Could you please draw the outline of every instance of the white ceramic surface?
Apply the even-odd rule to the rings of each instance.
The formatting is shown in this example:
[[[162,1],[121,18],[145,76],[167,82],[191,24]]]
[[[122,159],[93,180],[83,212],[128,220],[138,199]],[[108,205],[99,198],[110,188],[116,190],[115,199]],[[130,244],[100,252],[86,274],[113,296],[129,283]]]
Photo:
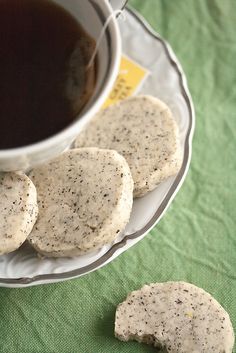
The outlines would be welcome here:
[[[56,3],[64,8],[73,15],[88,33],[97,41],[98,40],[104,24],[109,16],[110,20],[106,33],[102,38],[98,51],[98,72],[96,85],[94,94],[81,112],[76,120],[62,131],[53,136],[34,144],[24,147],[16,148],[5,150],[0,150],[0,171],[7,171],[26,170],[51,158],[58,155],[71,145],[71,144],[83,127],[94,114],[100,109],[113,85],[117,75],[120,63],[121,49],[121,40],[118,26],[114,16],[110,17],[113,12],[111,5],[106,0],[52,0]]]
[[[126,19],[119,21],[122,37],[124,53],[148,69],[150,73],[141,89],[142,93],[151,94],[160,98],[168,104],[173,112],[180,129],[181,144],[184,157],[182,168],[176,177],[171,177],[160,185],[153,191],[142,198],[135,200],[130,221],[125,231],[114,244],[107,246],[92,254],[75,258],[47,259],[40,259],[37,255],[29,246],[25,245],[19,250],[11,254],[0,257],[0,285],[11,287],[24,287],[38,284],[55,282],[84,275],[106,264],[123,252],[142,239],[147,233],[161,218],[182,184],[188,169],[191,155],[191,144],[194,127],[194,111],[190,94],[188,90],[186,80],[182,69],[169,45],[162,39],[134,12],[126,9],[125,14]]]
[[[114,10],[118,10],[123,9],[128,1],[129,0],[109,0],[109,1],[111,5]]]

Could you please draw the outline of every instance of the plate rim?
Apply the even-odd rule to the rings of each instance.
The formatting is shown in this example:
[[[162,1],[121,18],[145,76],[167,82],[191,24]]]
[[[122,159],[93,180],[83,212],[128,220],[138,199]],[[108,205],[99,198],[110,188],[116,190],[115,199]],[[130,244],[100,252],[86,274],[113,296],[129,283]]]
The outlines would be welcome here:
[[[152,37],[161,43],[171,65],[177,73],[181,92],[188,108],[189,118],[189,124],[184,145],[184,156],[181,168],[169,190],[155,213],[145,226],[136,232],[125,236],[122,240],[115,244],[104,254],[100,258],[88,265],[74,270],[60,273],[42,274],[31,277],[7,278],[0,278],[0,286],[11,286],[24,287],[35,284],[45,284],[75,278],[84,275],[104,266],[110,262],[117,251],[125,245],[129,240],[133,240],[146,235],[160,220],[183,183],[188,171],[192,152],[192,142],[195,125],[195,112],[191,96],[187,84],[187,80],[180,64],[168,42],[161,37],[151,26],[140,13],[139,13],[128,5],[125,10],[133,16]]]

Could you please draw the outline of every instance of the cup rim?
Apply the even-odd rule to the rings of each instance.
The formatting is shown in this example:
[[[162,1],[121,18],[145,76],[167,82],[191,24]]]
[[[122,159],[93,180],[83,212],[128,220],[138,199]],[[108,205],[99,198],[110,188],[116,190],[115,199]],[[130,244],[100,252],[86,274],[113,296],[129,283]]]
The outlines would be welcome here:
[[[104,102],[112,88],[116,78],[118,74],[120,62],[121,54],[121,40],[119,27],[116,20],[113,16],[109,24],[110,33],[115,40],[111,42],[111,51],[112,55],[110,59],[110,67],[103,87],[101,91],[96,98],[94,102],[83,115],[61,131],[41,141],[37,142],[24,146],[13,148],[0,150],[0,158],[5,159],[26,155],[39,152],[49,148],[56,145],[60,143],[62,138],[64,140],[71,137],[80,131],[82,125],[84,125],[89,119],[89,118],[97,112]],[[102,11],[103,15],[107,16],[111,14],[113,10],[109,2],[105,1],[100,2],[96,2],[96,6],[98,6]],[[90,0],[91,5],[95,7],[93,1]]]

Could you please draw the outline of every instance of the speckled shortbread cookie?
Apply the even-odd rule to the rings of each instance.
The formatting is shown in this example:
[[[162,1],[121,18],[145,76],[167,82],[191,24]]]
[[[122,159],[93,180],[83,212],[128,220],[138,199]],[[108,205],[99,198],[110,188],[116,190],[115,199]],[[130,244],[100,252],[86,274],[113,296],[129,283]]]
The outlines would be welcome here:
[[[38,212],[37,199],[37,195],[35,187],[31,180],[25,174],[11,173],[0,173],[0,255],[12,252],[20,247],[23,242],[24,242],[31,231],[37,217]]]
[[[115,151],[109,150],[100,150],[96,148],[74,149],[67,152],[44,165],[32,170],[30,175],[36,186],[38,191],[39,218],[29,238],[30,242],[37,251],[46,256],[60,257],[67,256],[71,257],[87,253],[100,248],[105,244],[112,242],[125,227],[130,218],[133,196],[133,182],[129,167],[124,158]]]
[[[130,167],[134,182],[134,196],[139,197],[152,190],[162,181],[178,172],[180,168],[182,160],[177,125],[170,110],[166,104],[156,98],[149,96],[137,96],[125,100],[104,110],[99,112],[80,134],[75,143],[75,147],[87,147],[91,146],[116,150],[125,157]]]
[[[234,334],[231,322],[229,316],[219,303],[209,294],[203,290],[191,284],[183,282],[169,282],[146,285],[141,289],[130,293],[125,301],[119,305],[116,312],[115,333],[116,337],[123,341],[134,340],[154,345],[159,348],[164,348],[170,353],[231,353],[234,345]]]

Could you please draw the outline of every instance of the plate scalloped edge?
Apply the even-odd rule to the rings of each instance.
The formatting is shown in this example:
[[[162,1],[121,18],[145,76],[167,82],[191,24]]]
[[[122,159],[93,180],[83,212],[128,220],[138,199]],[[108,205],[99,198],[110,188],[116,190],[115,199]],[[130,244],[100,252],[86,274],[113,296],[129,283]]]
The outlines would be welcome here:
[[[43,284],[67,280],[81,276],[100,268],[109,263],[113,258],[117,256],[120,249],[125,246],[127,242],[144,236],[158,223],[164,214],[164,213],[182,185],[188,171],[191,158],[192,145],[192,141],[195,125],[195,113],[191,96],[187,84],[187,80],[179,62],[169,44],[156,32],[152,28],[142,16],[132,8],[128,7],[126,9],[143,27],[152,37],[161,43],[171,65],[175,70],[178,76],[181,91],[187,106],[190,120],[184,146],[184,153],[182,166],[171,187],[153,216],[143,228],[134,233],[126,235],[122,240],[112,246],[107,252],[94,262],[86,266],[74,270],[61,273],[46,274],[38,275],[33,277],[11,278],[0,278],[0,286],[5,287],[25,287],[39,284]]]

